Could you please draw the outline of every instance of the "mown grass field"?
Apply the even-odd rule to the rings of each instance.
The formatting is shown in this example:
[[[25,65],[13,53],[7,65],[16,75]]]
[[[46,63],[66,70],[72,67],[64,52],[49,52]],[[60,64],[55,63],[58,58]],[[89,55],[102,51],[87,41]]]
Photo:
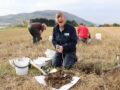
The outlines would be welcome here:
[[[93,40],[88,44],[78,43],[77,46],[77,53],[78,61],[73,67],[70,71],[75,73],[76,75],[81,77],[80,81],[70,90],[120,90],[120,69],[113,69],[114,66],[116,62],[116,54],[120,52],[120,27],[89,27],[89,29],[91,33],[92,39],[94,39],[96,33],[101,33],[102,35],[102,40],[100,41]],[[47,48],[55,50],[52,44],[48,39],[51,34],[52,36],[52,27],[48,27],[46,31],[43,33],[42,37],[43,39],[39,44],[35,45],[32,44],[32,38],[27,29],[28,28],[8,28],[0,30],[0,90],[47,90],[51,89],[39,84],[33,77],[41,74],[39,71],[33,68],[29,69],[29,74],[24,76],[20,76],[16,75],[15,70],[15,69],[10,66],[9,63],[9,59],[12,59],[16,57],[28,57],[32,59],[34,59],[38,57],[39,56],[45,56],[44,52]]]

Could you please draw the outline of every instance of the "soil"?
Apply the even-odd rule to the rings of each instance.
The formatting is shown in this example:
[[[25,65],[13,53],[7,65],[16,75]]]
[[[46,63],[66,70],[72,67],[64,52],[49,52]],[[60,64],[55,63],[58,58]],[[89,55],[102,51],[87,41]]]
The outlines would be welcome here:
[[[88,64],[84,64],[80,66],[80,70],[86,74],[96,73],[94,74],[98,75],[101,75],[102,74],[101,70],[102,72],[102,68],[99,63],[86,63]]]
[[[54,73],[48,73],[50,74],[46,75],[45,80],[47,84],[47,86],[48,86],[58,89],[62,86],[71,82],[73,74],[72,73],[68,73],[62,70],[58,70],[58,71]]]

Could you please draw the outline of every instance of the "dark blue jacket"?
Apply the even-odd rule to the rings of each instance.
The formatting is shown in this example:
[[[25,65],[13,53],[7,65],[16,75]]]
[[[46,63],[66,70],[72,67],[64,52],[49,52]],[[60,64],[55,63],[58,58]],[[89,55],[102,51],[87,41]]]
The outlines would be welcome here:
[[[76,51],[77,37],[75,28],[70,24],[66,23],[64,27],[64,30],[61,32],[60,33],[59,26],[58,24],[54,26],[53,33],[53,37],[52,42],[55,48],[56,46],[57,45],[62,45],[63,47],[63,53],[66,52],[64,53],[69,52],[71,52]]]

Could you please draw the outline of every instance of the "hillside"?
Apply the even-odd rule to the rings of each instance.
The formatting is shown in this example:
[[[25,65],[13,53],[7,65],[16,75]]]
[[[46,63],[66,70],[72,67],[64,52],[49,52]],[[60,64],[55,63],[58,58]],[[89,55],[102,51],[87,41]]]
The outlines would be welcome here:
[[[13,14],[4,16],[0,16],[0,23],[8,23],[15,24],[19,24],[24,20],[29,22],[30,19],[37,18],[41,18],[54,19],[55,18],[55,14],[59,11],[55,10],[46,10],[44,11],[38,11],[31,13],[27,13]],[[86,24],[87,25],[94,24],[92,22],[85,20],[81,18],[70,13],[64,12],[65,15],[68,20],[75,20],[78,24],[82,22]]]

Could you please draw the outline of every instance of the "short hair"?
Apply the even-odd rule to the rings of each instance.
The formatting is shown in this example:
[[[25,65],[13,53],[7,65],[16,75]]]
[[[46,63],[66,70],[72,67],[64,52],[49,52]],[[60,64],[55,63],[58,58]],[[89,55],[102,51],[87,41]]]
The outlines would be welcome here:
[[[63,12],[60,11],[56,13],[56,19],[55,17],[56,23],[58,18],[63,16],[65,19],[65,16]],[[66,18],[65,21],[66,23]]]
[[[62,16],[64,16],[63,12],[60,11],[56,14],[56,18],[58,18]]]
[[[42,25],[43,26],[46,28],[47,28],[47,26],[44,22]]]

